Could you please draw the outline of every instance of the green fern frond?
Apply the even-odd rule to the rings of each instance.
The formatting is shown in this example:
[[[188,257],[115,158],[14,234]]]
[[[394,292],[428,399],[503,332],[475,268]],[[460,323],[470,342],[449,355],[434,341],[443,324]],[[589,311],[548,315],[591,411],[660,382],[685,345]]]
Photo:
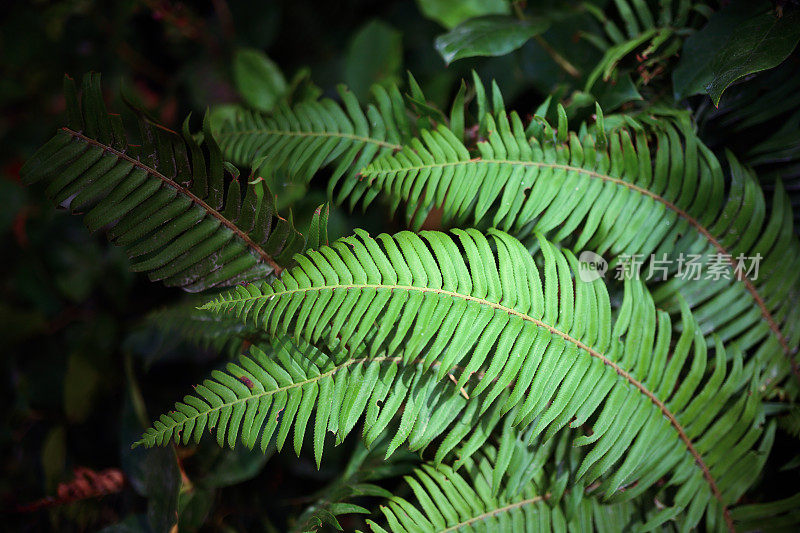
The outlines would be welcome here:
[[[636,521],[636,507],[630,503],[605,504],[585,492],[585,487],[581,483],[570,484],[570,466],[568,442],[563,438],[551,440],[550,445],[531,449],[524,439],[509,438],[510,449],[506,451],[486,445],[477,456],[468,460],[463,474],[449,465],[424,464],[406,479],[415,497],[415,503],[394,495],[380,508],[392,532],[500,531],[531,531],[570,530],[612,532],[628,530]],[[512,476],[504,479],[500,491],[493,487],[494,473],[499,463],[506,461]],[[372,531],[385,532],[384,528],[370,520]]]
[[[111,242],[125,247],[135,271],[147,272],[150,278],[194,292],[217,286],[227,286],[262,278],[281,269],[281,264],[303,248],[303,239],[292,223],[277,216],[272,195],[262,182],[246,188],[244,200],[237,170],[226,185],[224,165],[217,145],[208,133],[207,123],[203,149],[188,132],[188,119],[184,126],[183,137],[143,118],[139,122],[142,135],[142,146],[129,144],[120,116],[106,113],[98,73],[84,77],[80,102],[72,79],[64,79],[69,122],[25,164],[21,172],[24,183],[46,182],[46,193],[58,205],[67,207],[74,213],[85,213],[84,220],[91,231],[108,226]]]
[[[603,52],[604,56],[587,78],[585,90],[589,92],[598,79],[616,79],[619,64],[624,58],[637,51],[637,70],[645,72],[656,69],[658,64],[675,55],[680,51],[687,28],[696,28],[702,26],[712,11],[705,1],[680,1],[669,0],[656,3],[639,0],[614,0],[615,9],[605,11],[589,2],[584,2],[583,6],[601,25],[603,29],[602,33],[584,32],[580,35]],[[650,81],[646,78],[642,81],[646,84]]]
[[[451,382],[437,380],[433,372],[425,372],[421,362],[403,365],[400,357],[347,358],[328,354],[304,342],[280,337],[273,345],[275,354],[268,356],[256,346],[250,347],[250,357],[241,356],[238,364],[229,363],[225,372],[216,371],[196,389],[196,395],[186,397],[175,406],[175,410],[160,417],[135,445],[162,446],[170,442],[198,442],[204,432],[214,430],[219,445],[234,447],[237,440],[252,449],[258,441],[263,452],[274,435],[278,449],[282,448],[293,427],[293,443],[296,453],[300,453],[312,412],[316,413],[313,424],[313,447],[318,466],[321,461],[326,433],[335,434],[337,444],[342,442],[362,418],[364,443],[371,445],[387,434],[393,435],[385,453],[390,456],[405,441],[412,451],[423,449],[450,427],[456,418],[463,418],[472,429],[479,426],[480,415],[476,405],[468,409],[465,394],[452,393],[454,386]],[[479,428],[484,440],[496,423],[495,409],[487,416],[495,422]],[[403,407],[399,428],[387,429]]]
[[[340,179],[345,179],[338,198],[339,204],[355,189],[359,197],[365,187],[355,179],[356,172],[368,164],[373,158],[399,149],[401,140],[409,138],[411,131],[403,98],[395,85],[388,89],[376,84],[372,90],[375,103],[363,110],[354,95],[343,86],[338,86],[344,107],[328,98],[301,102],[291,107],[281,104],[272,114],[244,111],[238,112],[236,119],[222,124],[217,137],[226,156],[237,163],[250,165],[257,164],[269,171],[280,170],[307,181],[324,166],[335,164],[330,185],[331,192]]]
[[[677,312],[677,294],[683,295],[695,311],[705,333],[716,332],[727,342],[739,341],[744,349],[759,348],[757,359],[775,366],[767,379],[777,382],[793,370],[800,377],[795,358],[800,340],[800,311],[789,296],[800,291],[800,243],[792,232],[790,203],[781,185],[776,186],[771,216],[767,214],[765,198],[753,174],[730,157],[732,184],[726,199],[722,165],[685,124],[661,120],[607,133],[598,119],[597,135],[568,133],[565,114],[557,129],[539,119],[526,129],[516,112],[486,114],[487,136],[472,153],[446,126],[422,133],[399,152],[379,158],[362,171],[363,178],[390,200],[393,210],[405,202],[407,223],[417,229],[433,209],[440,209],[445,225],[494,226],[525,238],[537,231],[556,241],[568,240],[574,250],[588,249],[617,260],[623,257],[672,258],[670,273],[674,274],[680,259],[698,256],[704,266],[720,258],[723,275],[671,280],[654,291],[657,303]],[[760,257],[758,276],[736,271],[738,257]]]
[[[471,405],[480,395],[481,411],[500,406],[500,414],[515,408],[514,425],[533,425],[548,437],[565,425],[580,426],[591,418],[593,435],[579,438],[577,444],[594,444],[578,473],[589,483],[610,472],[601,489],[610,496],[626,485],[621,497],[632,499],[669,473],[687,483],[670,512],[691,506],[691,523],[697,523],[706,509],[717,514],[740,496],[752,480],[739,469],[744,465],[757,472],[763,455],[750,449],[762,434],[760,400],[753,381],[749,395],[734,396],[750,379],[751,370],[743,371],[741,354],[735,350],[729,370],[724,346],[717,342],[712,374],[707,377],[707,344],[693,317],[684,305],[681,333],[674,338],[668,313],[657,311],[642,283],[628,279],[621,311],[613,324],[611,306],[603,281],[584,282],[572,275],[579,270],[574,256],[540,240],[544,261],[544,281],[526,248],[507,234],[490,229],[491,241],[475,230],[454,230],[455,239],[443,233],[380,235],[375,240],[362,231],[297,258],[298,266],[284,272],[279,280],[237,288],[205,305],[209,310],[234,313],[261,326],[274,335],[284,332],[333,347],[350,357],[399,357],[406,364],[418,361],[442,382],[456,365],[462,370],[456,386],[464,386],[474,374],[481,379],[468,393]],[[444,440],[439,450],[450,451],[465,439],[464,435]],[[408,432],[417,413],[405,408],[411,419],[401,424]]]
[[[765,532],[782,531],[797,531],[800,524],[800,492],[788,498],[773,502],[744,505],[738,506],[731,511],[738,530],[743,531],[761,531]]]

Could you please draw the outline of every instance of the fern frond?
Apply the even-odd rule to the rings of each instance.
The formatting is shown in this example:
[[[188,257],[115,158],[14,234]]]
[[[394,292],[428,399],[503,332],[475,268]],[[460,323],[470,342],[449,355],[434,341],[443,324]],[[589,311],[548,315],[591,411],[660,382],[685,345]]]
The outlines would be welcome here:
[[[343,106],[327,98],[303,101],[291,107],[282,104],[272,114],[244,111],[239,111],[235,120],[223,123],[217,136],[221,147],[227,157],[238,163],[250,165],[257,164],[270,171],[280,170],[307,181],[324,166],[335,164],[330,187],[331,192],[340,179],[345,179],[337,198],[341,204],[354,188],[361,195],[365,186],[356,179],[356,173],[375,157],[401,149],[400,142],[410,136],[410,128],[405,105],[398,89],[394,85],[389,90],[377,84],[372,90],[375,103],[363,110],[353,93],[339,85]]]
[[[699,257],[704,265],[721,258],[721,276],[670,280],[655,291],[656,302],[676,312],[678,293],[686,297],[706,333],[716,332],[727,342],[739,341],[744,349],[759,347],[758,360],[775,366],[767,379],[776,382],[793,370],[800,377],[795,361],[800,338],[800,312],[790,296],[800,291],[800,243],[791,230],[791,206],[781,185],[776,186],[771,216],[767,214],[765,197],[752,174],[730,157],[732,184],[727,199],[721,163],[687,127],[661,121],[606,133],[599,119],[596,135],[567,132],[566,115],[557,129],[539,120],[526,129],[516,112],[486,114],[487,136],[475,155],[445,126],[424,132],[397,153],[379,158],[362,171],[363,177],[390,200],[394,210],[405,201],[407,222],[414,228],[421,226],[431,209],[441,209],[444,224],[499,227],[524,239],[537,231],[556,241],[569,240],[574,250],[588,249],[609,257],[671,258],[673,275],[681,258]],[[739,258],[761,257],[758,277],[737,269]]]
[[[380,508],[390,529],[395,532],[493,531],[532,531],[571,530],[609,532],[629,530],[636,521],[636,508],[631,502],[604,504],[585,492],[585,487],[581,483],[570,484],[571,471],[565,438],[558,438],[559,443],[532,449],[526,446],[527,438],[517,439],[511,437],[509,450],[484,445],[480,453],[466,461],[465,474],[448,465],[424,464],[406,479],[415,497],[415,503],[394,495]],[[511,476],[504,479],[500,490],[494,487],[493,474],[500,462],[508,462]],[[371,520],[371,530],[381,532],[385,529]]]
[[[762,531],[766,532],[777,531],[796,531],[800,525],[800,492],[788,498],[773,502],[744,505],[738,506],[731,511],[737,527],[740,531]]]
[[[749,380],[753,370],[743,371],[741,353],[734,352],[729,370],[725,346],[717,342],[713,373],[707,377],[707,342],[684,304],[681,333],[673,338],[670,315],[657,310],[642,283],[628,279],[623,304],[615,324],[606,288],[600,279],[589,283],[573,278],[578,262],[570,252],[562,253],[544,239],[539,242],[544,258],[544,281],[532,257],[520,242],[497,230],[490,230],[491,241],[475,230],[454,230],[457,240],[441,232],[385,234],[373,239],[363,231],[297,258],[298,266],[284,272],[279,280],[236,288],[204,306],[216,312],[232,312],[259,325],[274,335],[284,332],[334,347],[351,357],[401,357],[405,364],[421,360],[441,382],[457,364],[462,370],[456,386],[464,386],[475,373],[481,380],[469,393],[470,403],[480,395],[481,411],[499,406],[502,414],[519,405],[513,424],[536,426],[535,434],[550,435],[566,425],[579,426],[591,418],[593,434],[576,440],[580,444],[595,443],[578,472],[590,482],[611,471],[602,487],[609,496],[625,485],[624,498],[634,497],[670,473],[687,483],[670,512],[691,506],[691,523],[697,523],[706,509],[717,516],[753,481],[738,470],[744,465],[756,472],[764,457],[751,449],[761,433],[760,400],[753,381],[750,392],[736,399],[736,394]],[[466,437],[445,438],[439,450],[450,451]],[[417,414],[406,408],[409,415],[406,432]]]
[[[326,353],[302,341],[294,341],[282,336],[273,344],[274,354],[270,357],[254,345],[250,349],[250,357],[241,356],[238,364],[229,363],[225,372],[216,371],[196,389],[196,394],[176,404],[175,410],[160,417],[135,445],[162,446],[172,441],[187,444],[191,441],[198,442],[204,431],[213,429],[219,445],[234,447],[237,440],[252,449],[258,441],[263,452],[273,436],[279,451],[294,427],[293,444],[296,453],[300,453],[312,412],[316,413],[313,424],[313,447],[318,466],[321,461],[326,433],[335,434],[337,444],[342,442],[363,417],[363,439],[368,446],[388,434],[393,435],[385,453],[390,456],[405,441],[412,451],[423,449],[450,427],[458,417],[467,421],[470,429],[477,427],[480,417],[476,405],[466,410],[467,400],[460,394],[449,394],[454,388],[451,382],[437,380],[433,373],[423,371],[422,362],[403,365],[400,357],[349,358],[338,356],[336,350]],[[399,428],[388,428],[403,407]],[[485,425],[480,429],[484,440],[494,425]]]
[[[139,122],[143,145],[129,144],[120,116],[106,113],[98,73],[85,76],[79,104],[76,86],[69,77],[65,79],[69,124],[63,128],[26,163],[21,172],[24,183],[46,182],[46,193],[58,205],[67,207],[74,213],[85,213],[84,222],[92,231],[109,226],[109,237],[114,243],[125,247],[135,271],[147,272],[152,279],[193,291],[251,281],[281,270],[281,264],[303,248],[303,239],[292,223],[276,215],[272,194],[260,183],[247,189],[243,199],[237,170],[226,186],[224,166],[218,147],[206,130],[203,149],[188,132],[188,120],[184,125],[183,137],[143,118]]]
[[[626,57],[639,50],[636,67],[642,76],[644,85],[650,81],[649,71],[657,71],[658,64],[679,53],[687,29],[700,27],[711,13],[711,9],[704,0],[695,2],[667,0],[657,3],[638,0],[614,0],[615,9],[604,10],[586,1],[583,6],[601,25],[603,29],[602,33],[584,33],[580,35],[603,52],[604,56],[598,63],[587,79],[585,90],[590,91],[598,79],[608,80],[616,77],[620,62]]]

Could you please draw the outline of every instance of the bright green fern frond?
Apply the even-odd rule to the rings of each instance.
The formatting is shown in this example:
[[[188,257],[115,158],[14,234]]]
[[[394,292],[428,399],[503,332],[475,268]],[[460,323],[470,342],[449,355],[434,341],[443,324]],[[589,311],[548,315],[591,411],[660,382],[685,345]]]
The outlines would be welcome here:
[[[224,123],[217,137],[226,156],[238,163],[250,165],[259,164],[263,170],[284,170],[304,180],[308,180],[324,166],[335,164],[330,187],[331,192],[340,179],[344,180],[339,192],[338,202],[342,203],[355,189],[355,199],[362,195],[366,186],[356,179],[356,172],[378,156],[398,150],[401,142],[411,135],[404,99],[395,85],[388,90],[376,84],[372,91],[375,102],[363,111],[355,96],[342,85],[339,90],[344,106],[326,98],[314,101],[303,101],[292,107],[281,105],[270,115],[240,110],[235,120]]]
[[[492,410],[484,417],[489,421],[482,423],[477,404],[468,406],[465,392],[460,394],[449,380],[437,380],[434,372],[425,372],[421,361],[403,366],[401,357],[364,357],[352,359],[327,354],[302,341],[293,341],[282,336],[274,344],[274,354],[269,356],[255,346],[250,348],[250,357],[241,356],[238,364],[229,363],[225,372],[216,371],[196,389],[196,394],[176,404],[175,410],[160,417],[135,445],[162,446],[173,440],[185,444],[199,440],[206,429],[215,431],[218,445],[234,447],[237,440],[250,449],[258,442],[265,451],[273,435],[280,451],[293,428],[293,447],[299,455],[313,411],[313,443],[317,464],[321,461],[326,434],[332,432],[341,443],[360,420],[364,419],[363,438],[368,446],[387,435],[392,435],[386,451],[389,456],[406,441],[412,451],[423,449],[444,432],[460,417],[470,430],[475,427],[484,442],[499,418],[498,408]],[[400,411],[402,406],[399,427],[388,428]]]
[[[764,455],[751,450],[762,433],[759,396],[755,389],[735,400],[735,393],[748,385],[752,369],[743,372],[741,354],[735,350],[728,365],[725,347],[717,343],[712,375],[707,375],[707,346],[695,320],[684,305],[681,333],[673,335],[669,314],[657,310],[642,283],[628,279],[623,304],[615,323],[603,280],[585,282],[572,274],[579,270],[575,257],[542,240],[544,278],[523,244],[504,233],[490,229],[490,240],[476,230],[454,230],[454,237],[439,232],[402,233],[371,238],[363,231],[297,258],[298,265],[273,282],[239,287],[204,306],[216,312],[232,312],[259,325],[274,335],[284,331],[300,338],[333,346],[351,358],[398,357],[406,364],[419,362],[442,382],[456,365],[460,370],[457,386],[466,385],[473,374],[480,382],[468,390],[471,406],[479,398],[481,411],[497,409],[500,415],[516,407],[513,424],[536,427],[535,435],[549,435],[568,424],[576,428],[592,418],[592,435],[579,438],[578,444],[594,444],[578,472],[588,483],[603,477],[603,491],[610,495],[627,486],[618,497],[633,498],[670,473],[686,482],[669,513],[691,506],[691,523],[698,523],[706,509],[717,517],[753,480],[739,470],[744,465],[757,472]],[[443,440],[440,449],[448,452],[467,439],[465,423]],[[409,422],[399,424],[408,433],[417,414],[406,406]]]
[[[48,185],[46,191],[56,204],[69,208],[74,213],[85,213],[84,220],[92,231],[108,226],[110,240],[126,249],[135,271],[147,272],[152,279],[193,291],[251,281],[281,270],[280,265],[303,247],[303,239],[291,222],[280,218],[275,211],[272,195],[262,182],[247,188],[242,201],[242,188],[236,171],[226,186],[224,166],[219,149],[206,130],[203,149],[188,132],[188,120],[184,127],[184,137],[141,118],[142,146],[129,144],[120,117],[106,112],[100,88],[99,74],[85,76],[79,105],[76,87],[70,78],[64,79],[70,125],[63,128],[25,164],[21,172],[23,180],[28,184],[43,181]]]
[[[677,312],[677,294],[684,295],[706,333],[716,332],[727,342],[739,341],[744,349],[759,348],[758,360],[775,366],[765,379],[779,381],[793,370],[800,338],[800,309],[792,304],[791,295],[800,292],[800,243],[793,233],[790,202],[780,184],[776,187],[771,215],[767,214],[765,197],[752,173],[730,157],[732,184],[726,199],[724,175],[719,161],[681,121],[658,120],[632,129],[618,129],[600,137],[567,133],[566,120],[556,129],[541,120],[526,131],[517,113],[485,115],[490,129],[486,140],[478,143],[478,153],[473,153],[446,127],[423,132],[399,152],[379,158],[361,172],[396,208],[405,201],[407,222],[419,228],[431,210],[441,208],[444,224],[499,227],[525,239],[536,231],[556,241],[567,240],[575,251],[590,250],[612,259],[612,269],[623,261],[671,258],[669,276],[676,276],[679,266],[693,260],[703,270],[698,280],[688,275],[661,285],[654,295],[659,305]],[[716,263],[719,275],[709,274],[712,263]]]

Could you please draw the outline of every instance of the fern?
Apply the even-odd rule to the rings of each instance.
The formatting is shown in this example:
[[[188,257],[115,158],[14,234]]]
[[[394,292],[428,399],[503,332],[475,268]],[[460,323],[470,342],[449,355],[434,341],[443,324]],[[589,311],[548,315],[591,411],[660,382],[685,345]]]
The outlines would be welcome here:
[[[401,140],[409,137],[411,129],[402,97],[395,86],[388,90],[376,84],[372,92],[378,105],[370,105],[364,112],[352,93],[343,86],[338,87],[345,108],[330,99],[303,101],[292,107],[281,105],[271,115],[240,110],[234,120],[223,123],[217,136],[227,158],[243,164],[261,166],[262,171],[269,172],[283,170],[303,180],[308,180],[324,166],[335,164],[330,190],[343,177],[345,184],[339,194],[339,202],[343,201],[352,190],[365,188],[355,178],[356,172],[377,156],[399,149]]]
[[[688,309],[684,308],[681,334],[673,339],[669,315],[657,310],[642,284],[629,279],[620,315],[612,326],[610,300],[600,279],[588,284],[572,277],[577,259],[541,240],[545,272],[543,284],[535,263],[522,244],[498,230],[489,230],[497,252],[493,252],[488,239],[474,230],[455,230],[459,245],[447,234],[423,231],[420,237],[408,232],[373,239],[363,232],[297,258],[298,266],[284,272],[278,281],[237,288],[204,306],[217,312],[230,311],[261,325],[273,335],[285,330],[296,337],[333,346],[352,357],[401,357],[405,363],[421,360],[442,381],[456,364],[463,370],[455,386],[464,386],[472,374],[479,373],[480,381],[469,393],[471,401],[481,395],[481,411],[500,405],[502,413],[520,405],[514,416],[515,425],[533,425],[548,437],[567,424],[579,426],[592,417],[593,435],[577,439],[580,444],[595,444],[578,473],[590,482],[614,469],[602,486],[608,496],[626,485],[625,498],[633,498],[671,471],[689,487],[679,494],[671,513],[692,505],[690,523],[697,523],[706,507],[716,516],[739,497],[747,484],[737,472],[740,467],[758,471],[764,457],[750,448],[761,435],[759,397],[754,389],[736,401],[736,393],[750,380],[737,351],[728,370],[726,349],[717,342],[713,374],[704,378],[707,365],[705,341]],[[768,449],[772,430],[762,444]]]
[[[263,452],[274,437],[279,451],[294,427],[293,443],[296,453],[300,453],[312,412],[316,413],[313,424],[313,444],[316,461],[320,464],[327,432],[335,434],[337,444],[343,441],[360,419],[364,419],[363,436],[369,446],[391,431],[392,437],[385,452],[388,457],[405,441],[412,451],[424,448],[447,429],[456,418],[463,416],[473,427],[478,425],[477,405],[465,410],[468,401],[462,395],[449,393],[453,388],[452,382],[439,382],[432,373],[423,372],[421,363],[402,365],[400,357],[336,358],[303,342],[280,338],[273,345],[274,355],[268,356],[256,346],[250,347],[250,357],[240,356],[239,364],[229,363],[226,372],[217,371],[182,402],[176,404],[175,410],[160,417],[136,445],[165,445],[171,440],[184,443],[198,442],[206,429],[215,431],[219,445],[234,447],[238,439],[249,449],[258,444]],[[404,412],[399,427],[389,430],[389,426],[402,407]],[[494,425],[482,431],[484,438]]]
[[[663,119],[647,128],[635,122],[635,130],[619,129],[607,134],[598,119],[597,135],[568,133],[563,109],[557,131],[544,121],[534,121],[526,130],[516,113],[506,114],[503,110],[483,115],[488,139],[478,143],[478,155],[471,152],[446,126],[424,132],[396,154],[379,158],[361,172],[372,187],[391,199],[393,210],[406,201],[406,219],[412,227],[419,227],[432,209],[441,209],[444,224],[494,226],[524,237],[538,231],[559,242],[577,233],[571,245],[574,250],[588,249],[613,256],[673,257],[700,255],[704,263],[721,256],[727,274],[716,279],[672,279],[654,292],[658,304],[677,311],[676,294],[682,294],[695,311],[705,333],[717,332],[726,342],[738,341],[744,349],[758,348],[757,360],[774,365],[768,379],[778,381],[792,369],[800,377],[795,360],[800,338],[798,309],[789,302],[800,287],[800,244],[791,231],[791,208],[783,188],[776,186],[771,217],[767,215],[765,198],[752,174],[730,157],[732,184],[727,200],[724,195],[724,179],[721,164],[686,126],[676,126]],[[762,257],[757,279],[735,272],[737,256],[754,257]],[[648,132],[654,130],[655,143],[648,140]]]
[[[619,63],[626,57],[639,49],[637,70],[641,80],[641,84],[646,85],[664,69],[659,68],[659,64],[678,54],[688,30],[701,26],[712,12],[710,7],[706,1],[669,0],[658,2],[658,6],[646,0],[615,0],[615,17],[590,2],[584,2],[583,7],[596,18],[603,28],[601,33],[584,32],[580,35],[604,53],[603,57],[587,78],[585,89],[588,93],[601,77],[605,80],[616,79],[620,76]]]
[[[636,508],[629,503],[605,505],[595,497],[587,496],[581,484],[570,484],[570,465],[576,450],[567,454],[567,433],[563,433],[557,444],[553,441],[534,449],[529,448],[523,435],[503,435],[503,443],[510,443],[510,451],[503,451],[493,446],[484,446],[477,457],[468,460],[464,475],[448,465],[424,464],[405,478],[415,497],[415,503],[399,497],[391,498],[380,508],[390,529],[395,532],[416,531],[531,531],[546,530],[622,531],[630,528],[636,517]],[[502,486],[498,491],[493,480],[497,465],[505,461],[509,463],[512,474],[503,480]],[[385,532],[384,528],[373,521],[369,524],[374,532]]]
[[[303,238],[291,222],[279,217],[275,211],[272,195],[262,182],[247,188],[242,201],[242,188],[236,171],[226,186],[224,166],[218,147],[205,129],[204,150],[188,132],[188,120],[184,125],[183,137],[143,118],[139,121],[143,142],[141,146],[129,144],[120,117],[106,112],[101,93],[99,74],[85,76],[79,105],[75,84],[70,78],[64,80],[70,124],[63,128],[26,163],[21,172],[24,183],[47,182],[47,195],[58,205],[67,207],[74,213],[86,212],[84,220],[91,231],[108,226],[110,240],[124,247],[132,261],[132,270],[148,273],[151,279],[192,291],[256,280],[283,269],[281,264],[303,248]]]

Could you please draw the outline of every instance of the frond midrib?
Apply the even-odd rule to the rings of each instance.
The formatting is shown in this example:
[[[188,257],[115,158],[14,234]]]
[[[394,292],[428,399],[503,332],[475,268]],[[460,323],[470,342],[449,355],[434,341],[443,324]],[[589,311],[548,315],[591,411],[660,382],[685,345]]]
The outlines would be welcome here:
[[[248,302],[266,298],[283,297],[304,292],[343,289],[375,289],[417,291],[425,293],[434,293],[475,302],[518,317],[539,326],[573,344],[593,357],[599,359],[635,387],[653,403],[669,421],[701,470],[715,497],[719,502],[727,519],[729,511],[723,501],[721,493],[708,467],[676,417],[657,396],[629,373],[604,355],[559,329],[529,315],[486,299],[437,288],[403,285],[375,284],[338,284],[334,285],[320,285],[312,287],[275,291],[268,295],[251,296],[244,298],[230,298],[221,303],[226,305]],[[212,301],[201,308],[214,307],[218,302]]]
[[[462,166],[473,164],[496,164],[555,169],[582,174],[608,182],[623,186],[649,197],[675,212],[679,217],[683,218],[701,234],[720,254],[730,257],[729,261],[735,273],[736,261],[731,253],[696,219],[687,212],[665,198],[645,188],[636,185],[620,178],[575,166],[553,163],[504,159],[486,159],[477,157],[467,160],[421,165],[397,167],[385,170],[373,170],[366,173],[371,178],[380,175],[385,175],[415,171],[426,169]],[[733,278],[742,282],[758,307],[772,334],[776,336],[786,356],[792,358],[792,350],[787,338],[781,330],[780,326],[750,278],[740,273]]]
[[[542,501],[547,501],[551,496],[550,492],[545,494],[512,503],[486,512],[439,531],[439,533],[446,533],[453,532],[489,517],[510,511],[528,505],[535,504]]]
[[[247,135],[272,135],[292,137],[318,137],[341,138],[391,148],[394,150],[401,150],[403,146],[371,137],[363,136],[341,132],[313,131],[305,130],[281,130],[266,128],[259,128],[247,130],[232,130],[222,131],[215,136],[220,139],[228,137]]]
[[[102,150],[130,163],[135,167],[144,171],[149,175],[156,177],[188,198],[229,229],[249,247],[258,254],[259,260],[269,264],[277,276],[283,269],[272,256],[256,243],[240,228],[236,224],[225,217],[219,212],[189,190],[152,167],[107,144],[102,143],[68,127],[62,127],[62,131],[77,139]]]

